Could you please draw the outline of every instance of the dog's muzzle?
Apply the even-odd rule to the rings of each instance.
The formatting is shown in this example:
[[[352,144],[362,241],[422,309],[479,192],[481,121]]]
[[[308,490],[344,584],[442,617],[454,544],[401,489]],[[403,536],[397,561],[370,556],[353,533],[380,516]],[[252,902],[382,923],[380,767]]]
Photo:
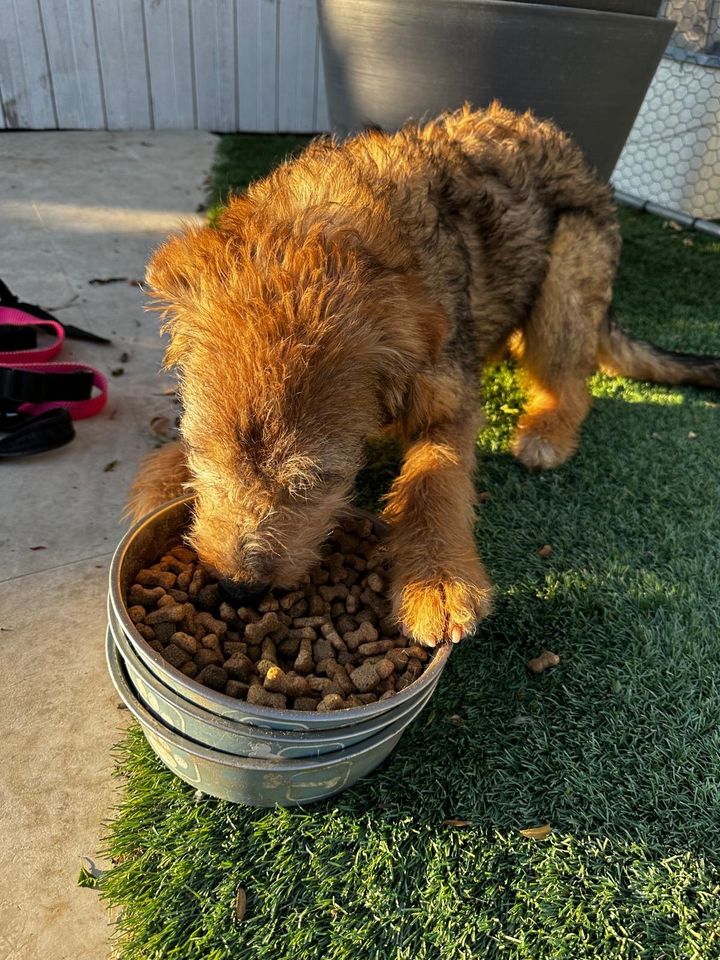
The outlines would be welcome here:
[[[242,582],[229,579],[221,579],[218,584],[219,592],[222,599],[235,607],[241,606],[252,603],[269,589],[270,584],[262,582]]]

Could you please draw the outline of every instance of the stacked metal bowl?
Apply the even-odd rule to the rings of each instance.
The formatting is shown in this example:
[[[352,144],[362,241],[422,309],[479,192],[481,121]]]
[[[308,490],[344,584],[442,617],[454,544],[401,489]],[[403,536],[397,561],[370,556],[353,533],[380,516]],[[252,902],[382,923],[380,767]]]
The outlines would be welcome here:
[[[294,806],[319,800],[345,789],[379,765],[395,747],[406,727],[416,718],[431,697],[449,656],[449,647],[439,648],[421,677],[394,697],[362,707],[323,713],[273,709],[252,705],[202,686],[167,663],[138,633],[127,613],[124,599],[137,571],[152,563],[170,539],[182,532],[188,521],[190,501],[182,497],[163,506],[133,527],[119,544],[111,565],[108,604],[107,663],[118,695],[138,720],[153,751],[174,773],[207,795],[255,806]]]

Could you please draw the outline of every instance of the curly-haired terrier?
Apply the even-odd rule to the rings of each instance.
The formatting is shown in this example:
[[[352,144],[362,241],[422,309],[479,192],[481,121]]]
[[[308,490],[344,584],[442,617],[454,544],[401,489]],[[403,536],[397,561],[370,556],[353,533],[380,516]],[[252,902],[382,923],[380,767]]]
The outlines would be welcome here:
[[[405,441],[404,462],[383,509],[394,557],[393,597],[397,616],[410,634],[427,645],[468,635],[491,608],[491,587],[473,541],[475,443],[481,416],[477,385],[482,365],[510,350],[525,372],[529,401],[514,438],[514,455],[529,468],[554,468],[573,454],[591,401],[585,381],[595,370],[666,383],[720,387],[720,360],[668,352],[627,336],[614,322],[610,309],[621,240],[610,188],[596,175],[572,141],[552,124],[493,105],[486,110],[463,109],[391,135],[372,130],[340,144],[323,138],[229,203],[216,226],[192,227],[167,241],[152,257],[147,281],[164,307],[171,339],[166,363],[179,369],[183,408],[180,441],[150,456],[136,481],[130,508],[136,517],[186,489],[196,496],[191,540],[201,555],[227,577],[251,585],[291,582],[307,569],[349,500],[368,435],[394,427]]]

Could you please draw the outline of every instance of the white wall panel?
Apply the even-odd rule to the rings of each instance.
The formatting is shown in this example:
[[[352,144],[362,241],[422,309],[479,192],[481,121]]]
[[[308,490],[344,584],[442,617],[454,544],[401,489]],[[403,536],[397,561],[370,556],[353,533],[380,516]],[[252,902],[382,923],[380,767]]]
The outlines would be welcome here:
[[[34,129],[55,128],[57,124],[54,107],[49,65],[47,61],[41,16],[37,0],[0,0],[0,92],[3,108],[1,112],[4,126],[15,129]]]
[[[319,33],[318,31],[317,40],[317,66],[315,104],[315,115],[313,131],[325,131],[330,129],[330,122],[326,89],[322,51]]]
[[[106,126],[106,117],[99,69],[97,41],[92,0],[39,0],[51,75],[58,127],[63,128],[102,128]],[[15,0],[20,4],[29,4],[30,0]]]
[[[191,38],[193,53],[193,72],[197,110],[197,127],[215,131],[231,131],[237,129],[236,38],[235,9],[234,0],[190,0],[191,18]]]
[[[92,0],[94,11],[99,60],[108,129],[146,129],[152,127],[150,105],[143,8],[143,0]]]
[[[278,129],[291,132],[312,132],[314,128],[314,114],[318,27],[315,0],[278,0],[279,6],[278,31]]]
[[[144,12],[146,32],[147,54],[153,125],[157,129],[189,129],[197,126],[197,114],[195,102],[192,62],[189,0],[144,0]]]
[[[237,0],[238,107],[238,129],[250,131],[272,131],[277,129],[277,38],[278,0]]]
[[[0,127],[24,129],[66,128],[71,129],[205,129],[219,131],[315,132],[329,127],[315,0],[0,0]]]

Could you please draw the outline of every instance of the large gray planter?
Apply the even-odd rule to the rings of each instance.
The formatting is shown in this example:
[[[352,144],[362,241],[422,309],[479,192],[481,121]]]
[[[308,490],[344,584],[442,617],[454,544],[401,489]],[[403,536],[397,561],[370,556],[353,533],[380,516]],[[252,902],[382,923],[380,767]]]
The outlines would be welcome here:
[[[467,101],[482,107],[495,98],[514,110],[532,109],[539,117],[550,118],[574,137],[603,177],[610,177],[674,26],[671,22],[651,17],[511,0],[317,0],[332,128],[341,135],[372,124],[394,131],[409,118],[429,117]],[[602,3],[634,3],[638,0],[598,0]]]
[[[592,10],[654,17],[658,15],[662,0],[523,0],[529,3],[540,3],[548,5],[579,8]]]

